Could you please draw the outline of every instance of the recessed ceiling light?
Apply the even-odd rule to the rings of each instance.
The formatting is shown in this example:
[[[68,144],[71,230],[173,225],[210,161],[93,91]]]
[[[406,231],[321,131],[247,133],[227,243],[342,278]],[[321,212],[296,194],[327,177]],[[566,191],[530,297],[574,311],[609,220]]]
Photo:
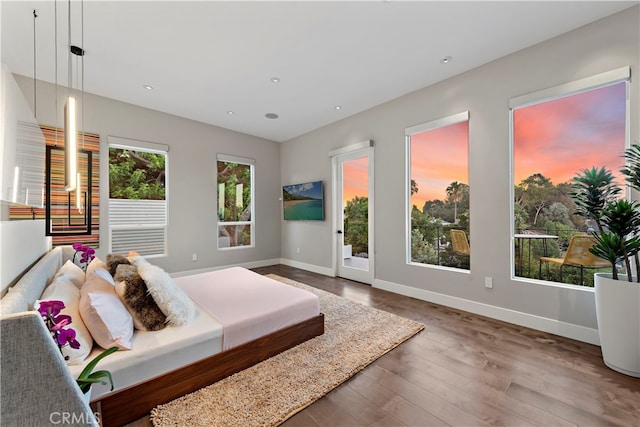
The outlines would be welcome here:
[[[272,113],[269,113],[265,114],[265,117],[269,119],[277,119],[279,117],[278,114]]]
[[[278,83],[280,82],[280,78],[278,77],[273,77],[269,80],[273,83]]]
[[[447,56],[443,57],[440,61],[440,63],[445,64],[449,63],[450,61],[451,63],[452,57],[450,56]]]
[[[154,89],[152,85],[146,84],[142,86],[144,87],[143,88],[150,91]]]
[[[337,104],[334,108],[336,109],[334,110],[341,110],[342,108],[342,106],[338,105]]]
[[[227,112],[228,115],[233,115],[234,113],[235,112],[230,110],[228,111]]]

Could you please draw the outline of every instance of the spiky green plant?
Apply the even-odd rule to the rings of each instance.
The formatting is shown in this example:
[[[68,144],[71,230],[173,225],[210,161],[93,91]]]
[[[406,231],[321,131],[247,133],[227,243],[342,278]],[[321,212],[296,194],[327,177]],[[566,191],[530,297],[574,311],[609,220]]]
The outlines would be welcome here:
[[[596,223],[597,229],[593,234],[596,242],[590,249],[591,253],[609,262],[612,268],[612,278],[618,281],[617,263],[623,262],[627,272],[628,280],[633,281],[630,260],[634,259],[636,271],[640,272],[640,259],[638,255],[640,251],[640,204],[617,198],[623,190],[615,184],[612,173],[604,167],[599,168],[581,169],[581,174],[573,178],[573,190],[570,194],[577,207],[577,214],[591,219]],[[627,164],[621,169],[621,173],[625,176],[627,185],[640,192],[640,144],[635,144],[624,152],[623,156]],[[640,275],[636,275],[639,283]]]
[[[593,167],[594,168],[581,170],[581,174],[573,178],[574,183],[570,195],[573,199],[576,205],[576,214],[593,220],[597,227],[598,231],[603,232],[603,225],[601,219],[603,210],[608,203],[614,201],[622,190],[615,184],[613,174],[604,167],[601,168]]]

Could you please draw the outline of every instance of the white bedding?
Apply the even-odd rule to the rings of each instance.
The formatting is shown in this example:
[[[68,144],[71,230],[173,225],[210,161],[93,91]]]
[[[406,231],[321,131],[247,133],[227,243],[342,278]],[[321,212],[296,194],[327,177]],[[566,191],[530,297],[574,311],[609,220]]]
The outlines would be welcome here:
[[[136,331],[133,340],[133,346],[131,350],[117,352],[101,360],[97,366],[97,370],[108,370],[112,373],[115,389],[118,390],[139,383],[218,353],[222,351],[222,326],[213,318],[198,308],[195,320],[189,325],[177,327],[167,327],[159,331]],[[74,377],[78,376],[85,365],[96,356],[101,353],[103,349],[95,347],[83,365],[74,365],[68,366]],[[108,387],[97,384],[92,387],[92,400],[110,392]]]
[[[229,349],[316,316],[320,313],[319,300],[314,294],[282,283],[241,267],[234,267],[226,269],[177,278],[175,282],[205,311],[216,318],[224,327],[223,350]]]

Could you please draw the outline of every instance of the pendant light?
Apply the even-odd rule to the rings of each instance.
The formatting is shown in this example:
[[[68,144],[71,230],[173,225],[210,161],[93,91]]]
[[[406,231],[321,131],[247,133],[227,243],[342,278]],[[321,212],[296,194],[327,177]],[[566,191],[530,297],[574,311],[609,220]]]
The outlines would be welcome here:
[[[77,46],[71,45],[71,0],[68,0],[68,44],[69,48],[68,53],[68,90],[69,94],[66,99],[64,107],[64,129],[65,175],[64,188],[68,193],[76,190],[78,178],[77,153],[78,152],[77,145],[78,132],[77,125],[77,102],[75,97],[71,95],[72,85],[72,55],[79,57],[84,61],[84,50]],[[84,82],[84,75],[82,79]]]

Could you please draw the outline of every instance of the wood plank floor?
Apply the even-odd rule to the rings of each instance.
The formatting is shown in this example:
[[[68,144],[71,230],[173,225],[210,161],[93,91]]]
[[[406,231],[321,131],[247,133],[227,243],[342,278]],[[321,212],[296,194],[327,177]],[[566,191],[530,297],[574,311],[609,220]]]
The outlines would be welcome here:
[[[424,323],[425,330],[379,359],[325,396],[285,422],[284,427],[311,426],[532,426],[613,426],[640,427],[640,380],[617,373],[603,364],[599,347],[376,289],[366,285],[339,278],[333,278],[285,266],[279,265],[254,269],[261,274],[273,273],[299,281],[361,303]],[[150,425],[148,416],[129,426],[141,427]]]

